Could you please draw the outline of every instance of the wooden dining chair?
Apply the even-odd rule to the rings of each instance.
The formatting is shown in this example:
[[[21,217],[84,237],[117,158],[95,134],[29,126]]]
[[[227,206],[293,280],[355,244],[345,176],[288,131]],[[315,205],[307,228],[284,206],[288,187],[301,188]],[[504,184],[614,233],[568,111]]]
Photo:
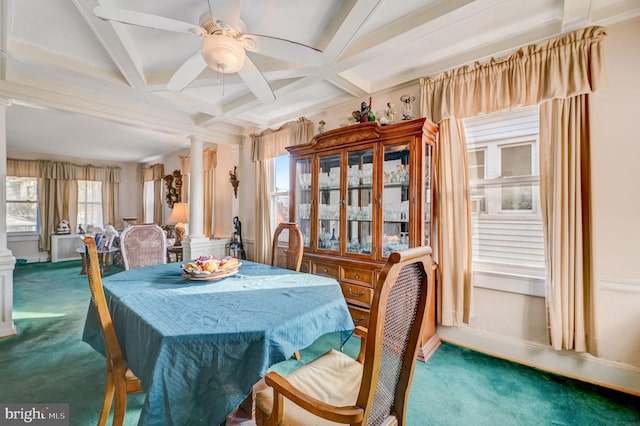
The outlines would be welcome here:
[[[405,425],[405,412],[419,345],[420,331],[426,309],[427,293],[434,292],[433,283],[427,282],[432,263],[430,247],[420,247],[392,253],[382,271],[375,289],[371,310],[368,330],[357,326],[355,335],[362,337],[360,352],[356,360],[341,352],[331,350],[285,377],[271,371],[264,377],[268,388],[256,394],[256,421],[258,425],[321,425],[338,423],[356,425],[370,424]]]
[[[159,225],[154,224],[131,225],[122,232],[120,238],[120,249],[123,259],[125,270],[159,264],[163,264],[167,262],[167,252],[166,233]]]
[[[126,409],[127,395],[143,391],[140,381],[128,367],[121,350],[113,325],[110,313],[107,306],[101,278],[99,261],[94,238],[89,236],[84,238],[86,254],[87,273],[92,302],[99,320],[105,344],[105,352],[107,368],[106,388],[101,412],[97,426],[102,426],[106,424],[115,396],[115,405],[112,425],[122,426]]]
[[[282,222],[277,227],[273,236],[271,265],[290,270],[299,271],[302,263],[304,245],[303,236],[297,224],[288,222]]]

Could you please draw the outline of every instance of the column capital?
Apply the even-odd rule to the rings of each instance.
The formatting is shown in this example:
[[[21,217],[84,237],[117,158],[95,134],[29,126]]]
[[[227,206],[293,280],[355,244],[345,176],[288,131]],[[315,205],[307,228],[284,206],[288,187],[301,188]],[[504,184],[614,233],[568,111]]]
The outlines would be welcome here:
[[[203,143],[203,139],[200,137],[195,135],[191,135],[190,134],[189,139],[192,144],[195,143]]]

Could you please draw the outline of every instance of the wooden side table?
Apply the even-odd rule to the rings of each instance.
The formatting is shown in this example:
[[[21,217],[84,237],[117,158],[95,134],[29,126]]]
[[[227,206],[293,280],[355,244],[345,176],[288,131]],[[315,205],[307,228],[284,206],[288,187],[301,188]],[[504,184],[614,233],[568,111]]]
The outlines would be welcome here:
[[[179,262],[183,261],[183,247],[181,246],[168,246],[167,249],[167,261],[168,263]]]
[[[102,276],[105,270],[109,271],[111,266],[112,260],[111,254],[119,251],[119,248],[113,247],[107,249],[97,250],[100,266],[100,272]],[[87,272],[85,247],[76,249],[76,252],[80,254],[82,261],[81,269],[80,274],[84,276]]]

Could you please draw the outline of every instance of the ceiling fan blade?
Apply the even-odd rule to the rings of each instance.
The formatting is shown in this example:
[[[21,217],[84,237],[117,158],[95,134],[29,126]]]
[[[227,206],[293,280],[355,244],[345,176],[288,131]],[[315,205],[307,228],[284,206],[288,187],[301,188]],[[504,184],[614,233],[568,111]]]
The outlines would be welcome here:
[[[248,55],[245,59],[243,68],[238,73],[241,78],[258,99],[263,102],[269,102],[275,100],[275,96],[269,84],[263,75],[258,69]]]
[[[321,51],[306,45],[284,39],[262,35],[246,34],[239,39],[241,40],[244,38],[248,40],[244,44],[246,50],[267,56],[295,63],[313,66],[321,66],[323,59]],[[255,40],[255,46],[252,46],[251,39]]]
[[[241,8],[242,7],[241,0],[209,0],[209,7],[212,18],[216,21],[222,21],[231,26],[232,27],[237,27],[240,18]]]
[[[198,77],[207,66],[199,50],[198,50],[176,71],[169,81],[166,87],[168,90],[179,91],[186,87],[194,80]]]
[[[199,36],[206,34],[205,30],[199,26],[184,22],[168,18],[129,10],[113,8],[101,6],[96,6],[93,10],[95,16],[101,19],[139,26],[148,28],[164,30],[182,33],[189,32]]]

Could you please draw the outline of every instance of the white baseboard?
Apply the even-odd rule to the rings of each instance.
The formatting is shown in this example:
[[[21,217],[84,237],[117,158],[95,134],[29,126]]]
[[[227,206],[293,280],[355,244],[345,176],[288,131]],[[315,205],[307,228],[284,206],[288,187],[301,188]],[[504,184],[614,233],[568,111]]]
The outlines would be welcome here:
[[[438,326],[438,334],[442,341],[461,346],[494,356],[553,373],[628,393],[633,395],[640,396],[640,367],[633,366],[603,359],[586,354],[569,351],[556,351],[549,346],[542,345],[503,336],[464,326],[456,327]]]
[[[48,252],[40,252],[37,254],[22,256],[19,257],[27,260],[27,263],[49,262],[49,257]]]

